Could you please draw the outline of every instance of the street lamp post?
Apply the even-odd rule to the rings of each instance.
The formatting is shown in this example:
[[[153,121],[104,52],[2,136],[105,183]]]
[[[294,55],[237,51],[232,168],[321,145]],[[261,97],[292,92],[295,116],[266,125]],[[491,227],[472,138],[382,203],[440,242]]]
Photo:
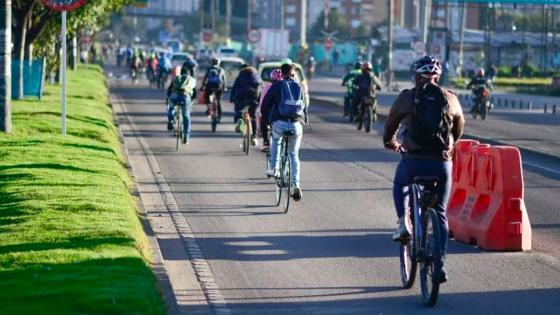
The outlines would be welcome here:
[[[11,133],[11,0],[4,0],[4,4],[0,5],[0,131],[7,133]]]

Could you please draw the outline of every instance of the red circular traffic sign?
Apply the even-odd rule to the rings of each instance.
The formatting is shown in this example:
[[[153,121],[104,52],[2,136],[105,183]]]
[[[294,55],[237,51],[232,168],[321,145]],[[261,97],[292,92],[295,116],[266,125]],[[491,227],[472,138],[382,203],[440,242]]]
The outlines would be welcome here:
[[[208,43],[210,43],[213,39],[213,33],[212,31],[204,30],[202,34],[202,38],[203,42]]]
[[[43,4],[48,7],[56,11],[71,11],[76,9],[80,7],[85,4],[86,4],[87,0],[42,0]]]
[[[261,39],[262,35],[260,31],[257,29],[252,29],[252,30],[248,32],[247,37],[250,43],[258,43]]]
[[[334,44],[333,40],[328,38],[324,40],[324,48],[327,50],[329,50],[333,48]]]

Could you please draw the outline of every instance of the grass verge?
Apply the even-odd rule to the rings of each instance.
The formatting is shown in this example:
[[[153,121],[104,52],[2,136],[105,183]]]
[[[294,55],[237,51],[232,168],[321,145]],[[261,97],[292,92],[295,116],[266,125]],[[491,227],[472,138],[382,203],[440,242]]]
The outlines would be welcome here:
[[[519,93],[539,95],[560,96],[560,89],[551,87],[552,79],[550,78],[505,78],[499,77],[494,79],[493,83],[494,87],[504,91],[515,93]],[[461,78],[456,78],[450,82],[453,87],[462,89],[466,88],[467,82],[471,79]]]
[[[154,277],[147,260],[150,254],[148,242],[138,218],[136,202],[129,192],[132,183],[126,172],[111,111],[107,104],[107,89],[100,67],[83,67],[69,74],[68,89],[68,136],[60,136],[60,87],[48,86],[43,100],[26,100],[13,103],[13,133],[9,135],[0,134],[0,314],[92,314],[165,314],[165,308]]]

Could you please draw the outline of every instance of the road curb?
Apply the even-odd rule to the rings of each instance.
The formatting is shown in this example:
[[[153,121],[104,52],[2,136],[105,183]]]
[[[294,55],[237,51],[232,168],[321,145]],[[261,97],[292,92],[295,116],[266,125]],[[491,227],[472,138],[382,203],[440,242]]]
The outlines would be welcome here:
[[[510,146],[516,147],[522,152],[528,153],[545,159],[551,159],[556,161],[560,164],[560,157],[544,152],[538,151],[524,146],[520,146],[512,144],[505,142],[494,140],[493,139],[466,133],[462,137],[467,137],[480,142],[489,144],[493,145]],[[343,101],[332,100],[327,98],[310,96],[311,102],[318,102],[329,103],[336,106],[343,106]],[[377,113],[379,120],[377,121],[383,121],[387,118],[387,114],[378,112]]]
[[[124,136],[119,123],[111,97],[109,97],[109,106],[111,110],[113,118],[113,123],[117,130],[117,134],[121,150],[125,160],[125,168],[128,175],[132,180],[133,186],[130,193],[133,197],[138,208],[139,218],[145,234],[149,241],[152,254],[150,265],[158,281],[160,292],[166,305],[168,314],[180,314],[176,298],[173,292],[172,286],[168,275],[165,269],[162,252],[154,232],[148,218],[146,209],[140,198],[137,182],[132,171],[129,152],[124,140]]]

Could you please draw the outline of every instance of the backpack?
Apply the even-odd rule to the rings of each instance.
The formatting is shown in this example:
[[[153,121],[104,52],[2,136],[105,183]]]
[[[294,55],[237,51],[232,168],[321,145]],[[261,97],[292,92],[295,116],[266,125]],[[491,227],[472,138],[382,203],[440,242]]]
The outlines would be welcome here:
[[[188,86],[190,82],[191,78],[192,77],[186,76],[177,76],[174,80],[172,84],[175,91],[177,91],[181,94],[187,96],[189,96],[193,89]]]
[[[287,118],[303,118],[305,114],[304,115],[305,104],[303,98],[303,92],[301,86],[297,83],[293,81],[284,80],[278,81],[282,86],[281,95],[281,99],[278,108],[280,116]]]
[[[214,67],[209,70],[207,80],[207,84],[213,86],[219,86],[223,84],[222,79],[220,75],[220,69]]]
[[[372,75],[362,74],[359,78],[357,83],[358,83],[357,87],[358,91],[362,94],[369,95],[373,94],[373,86],[372,88],[373,80],[371,76]]]
[[[444,151],[449,149],[450,143],[449,139],[451,134],[453,122],[447,97],[446,92],[436,85],[432,84],[427,84],[419,88],[416,88],[413,109],[412,122],[408,134],[413,141],[421,148],[421,151]]]

